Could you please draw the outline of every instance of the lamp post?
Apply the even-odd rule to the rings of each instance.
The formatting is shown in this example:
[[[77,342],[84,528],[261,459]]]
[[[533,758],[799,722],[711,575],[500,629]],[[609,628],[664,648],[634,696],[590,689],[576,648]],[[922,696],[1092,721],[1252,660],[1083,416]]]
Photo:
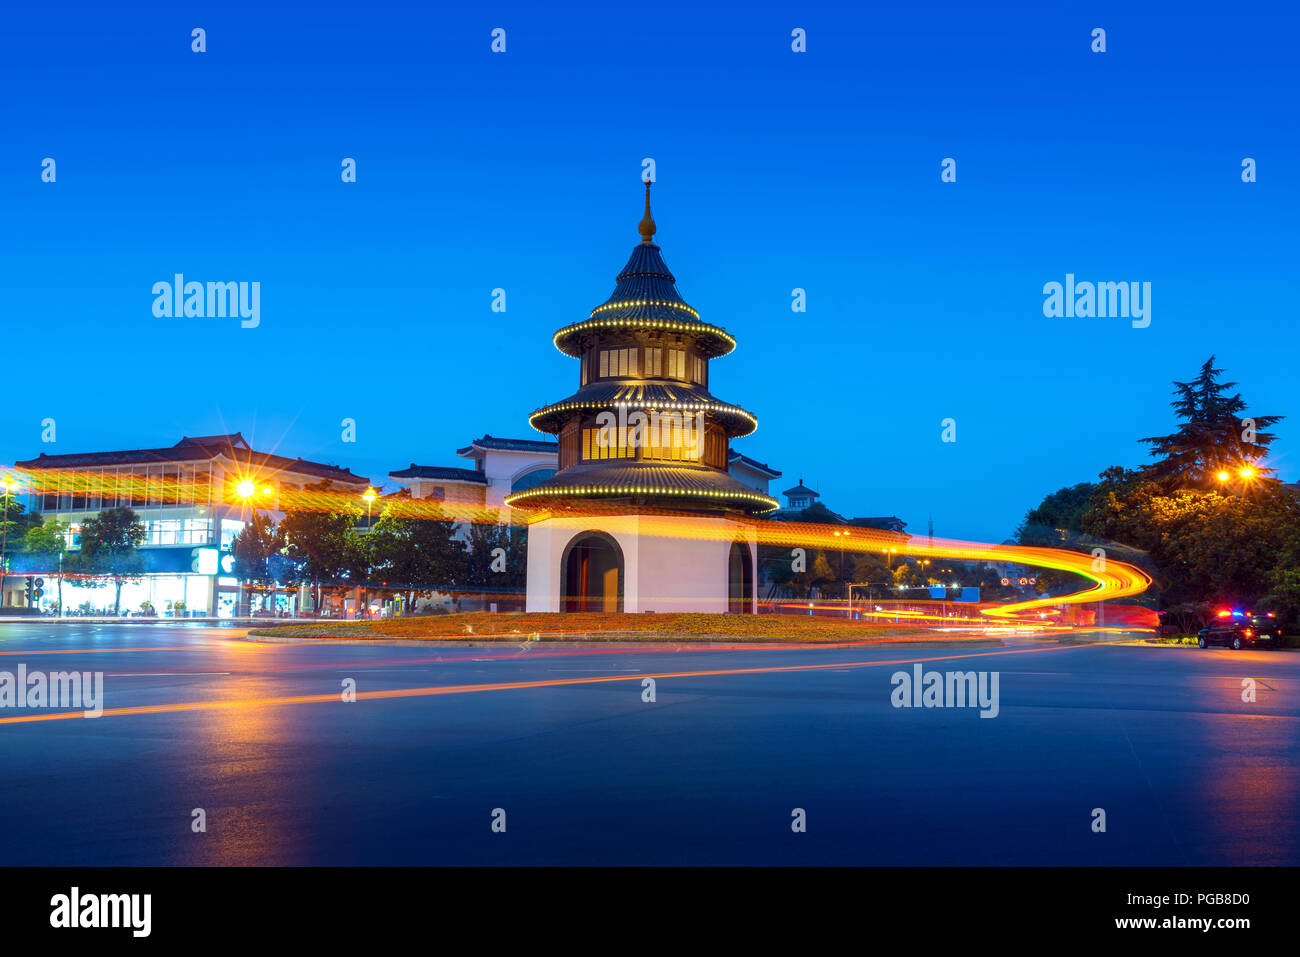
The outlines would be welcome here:
[[[375,495],[374,494],[374,489],[367,489],[361,497],[365,499],[365,531],[370,532],[370,503],[374,502]]]
[[[247,520],[246,516],[250,517],[255,514],[255,507],[250,513],[249,508],[249,500],[254,496],[256,488],[252,480],[245,478],[237,484],[236,491],[241,500],[241,520],[247,528]],[[236,615],[243,604],[243,578],[237,580],[237,602]],[[231,549],[233,555],[234,543],[232,539]],[[247,611],[251,617],[251,606]]]
[[[366,503],[367,513],[366,530],[368,536],[371,530],[371,510],[372,504],[376,498],[376,494],[374,488],[368,487],[361,497]],[[359,596],[364,593],[365,601],[365,617],[369,619],[369,596],[368,587],[363,590],[359,590]],[[361,609],[359,608],[359,612],[358,617],[361,617]],[[367,569],[370,564],[367,560]]]
[[[840,573],[840,578],[844,579],[844,545],[841,541],[839,550],[840,554],[840,561],[839,565]],[[837,538],[842,536],[846,539],[850,533],[846,530],[844,531],[836,531],[832,533]]]

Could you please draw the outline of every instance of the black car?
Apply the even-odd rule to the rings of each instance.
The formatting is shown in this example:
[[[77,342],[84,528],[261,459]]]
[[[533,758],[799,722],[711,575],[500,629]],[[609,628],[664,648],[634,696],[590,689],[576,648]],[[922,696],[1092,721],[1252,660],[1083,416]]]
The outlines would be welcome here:
[[[1281,647],[1281,627],[1272,616],[1236,611],[1219,613],[1212,623],[1198,633],[1198,645],[1202,648],[1212,645],[1223,645],[1238,649],[1245,647]]]

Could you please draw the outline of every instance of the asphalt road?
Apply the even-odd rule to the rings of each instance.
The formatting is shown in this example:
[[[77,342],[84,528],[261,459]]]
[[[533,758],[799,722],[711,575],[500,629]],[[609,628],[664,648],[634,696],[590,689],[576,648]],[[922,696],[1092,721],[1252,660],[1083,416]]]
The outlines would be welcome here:
[[[36,721],[50,710],[0,708],[0,865],[275,864],[921,864],[1206,865],[1300,864],[1300,653],[1062,643],[1055,637],[1009,638],[1004,647],[874,647],[719,650],[549,648],[539,645],[447,649],[415,645],[256,642],[236,631],[188,624],[0,623],[0,671],[103,671],[105,715]],[[989,720],[970,708],[894,708],[891,676],[918,661],[928,670],[998,672],[999,712]],[[642,701],[645,675],[656,675],[656,701]],[[342,701],[343,680],[355,679],[358,701]],[[1243,702],[1242,679],[1255,681],[1256,701]],[[191,830],[196,807],[206,814],[206,832]],[[806,814],[806,832],[791,830],[796,807]],[[505,833],[491,829],[497,808],[505,811]],[[1092,829],[1098,807],[1107,815],[1105,832]]]

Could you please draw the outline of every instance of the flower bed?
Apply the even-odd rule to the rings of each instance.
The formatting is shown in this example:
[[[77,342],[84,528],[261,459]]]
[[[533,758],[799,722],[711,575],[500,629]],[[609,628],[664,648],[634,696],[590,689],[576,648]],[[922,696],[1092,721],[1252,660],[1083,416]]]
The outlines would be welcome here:
[[[258,627],[249,633],[254,636],[286,638],[459,640],[520,642],[530,640],[666,641],[686,638],[721,641],[784,641],[839,642],[881,638],[923,640],[939,637],[918,631],[916,626],[868,623],[809,616],[713,614],[498,613],[477,612],[387,619],[370,621]]]

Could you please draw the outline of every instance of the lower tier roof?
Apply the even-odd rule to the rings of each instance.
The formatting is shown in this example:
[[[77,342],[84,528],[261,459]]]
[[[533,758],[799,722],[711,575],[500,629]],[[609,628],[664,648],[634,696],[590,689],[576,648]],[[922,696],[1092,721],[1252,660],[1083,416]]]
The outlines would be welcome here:
[[[641,462],[616,460],[585,463],[567,468],[534,487],[506,497],[507,506],[523,508],[545,508],[560,503],[576,505],[587,499],[614,500],[671,506],[677,509],[698,508],[711,511],[730,508],[743,510],[751,514],[763,514],[780,508],[778,501],[743,484],[725,472],[707,466],[685,463]]]

